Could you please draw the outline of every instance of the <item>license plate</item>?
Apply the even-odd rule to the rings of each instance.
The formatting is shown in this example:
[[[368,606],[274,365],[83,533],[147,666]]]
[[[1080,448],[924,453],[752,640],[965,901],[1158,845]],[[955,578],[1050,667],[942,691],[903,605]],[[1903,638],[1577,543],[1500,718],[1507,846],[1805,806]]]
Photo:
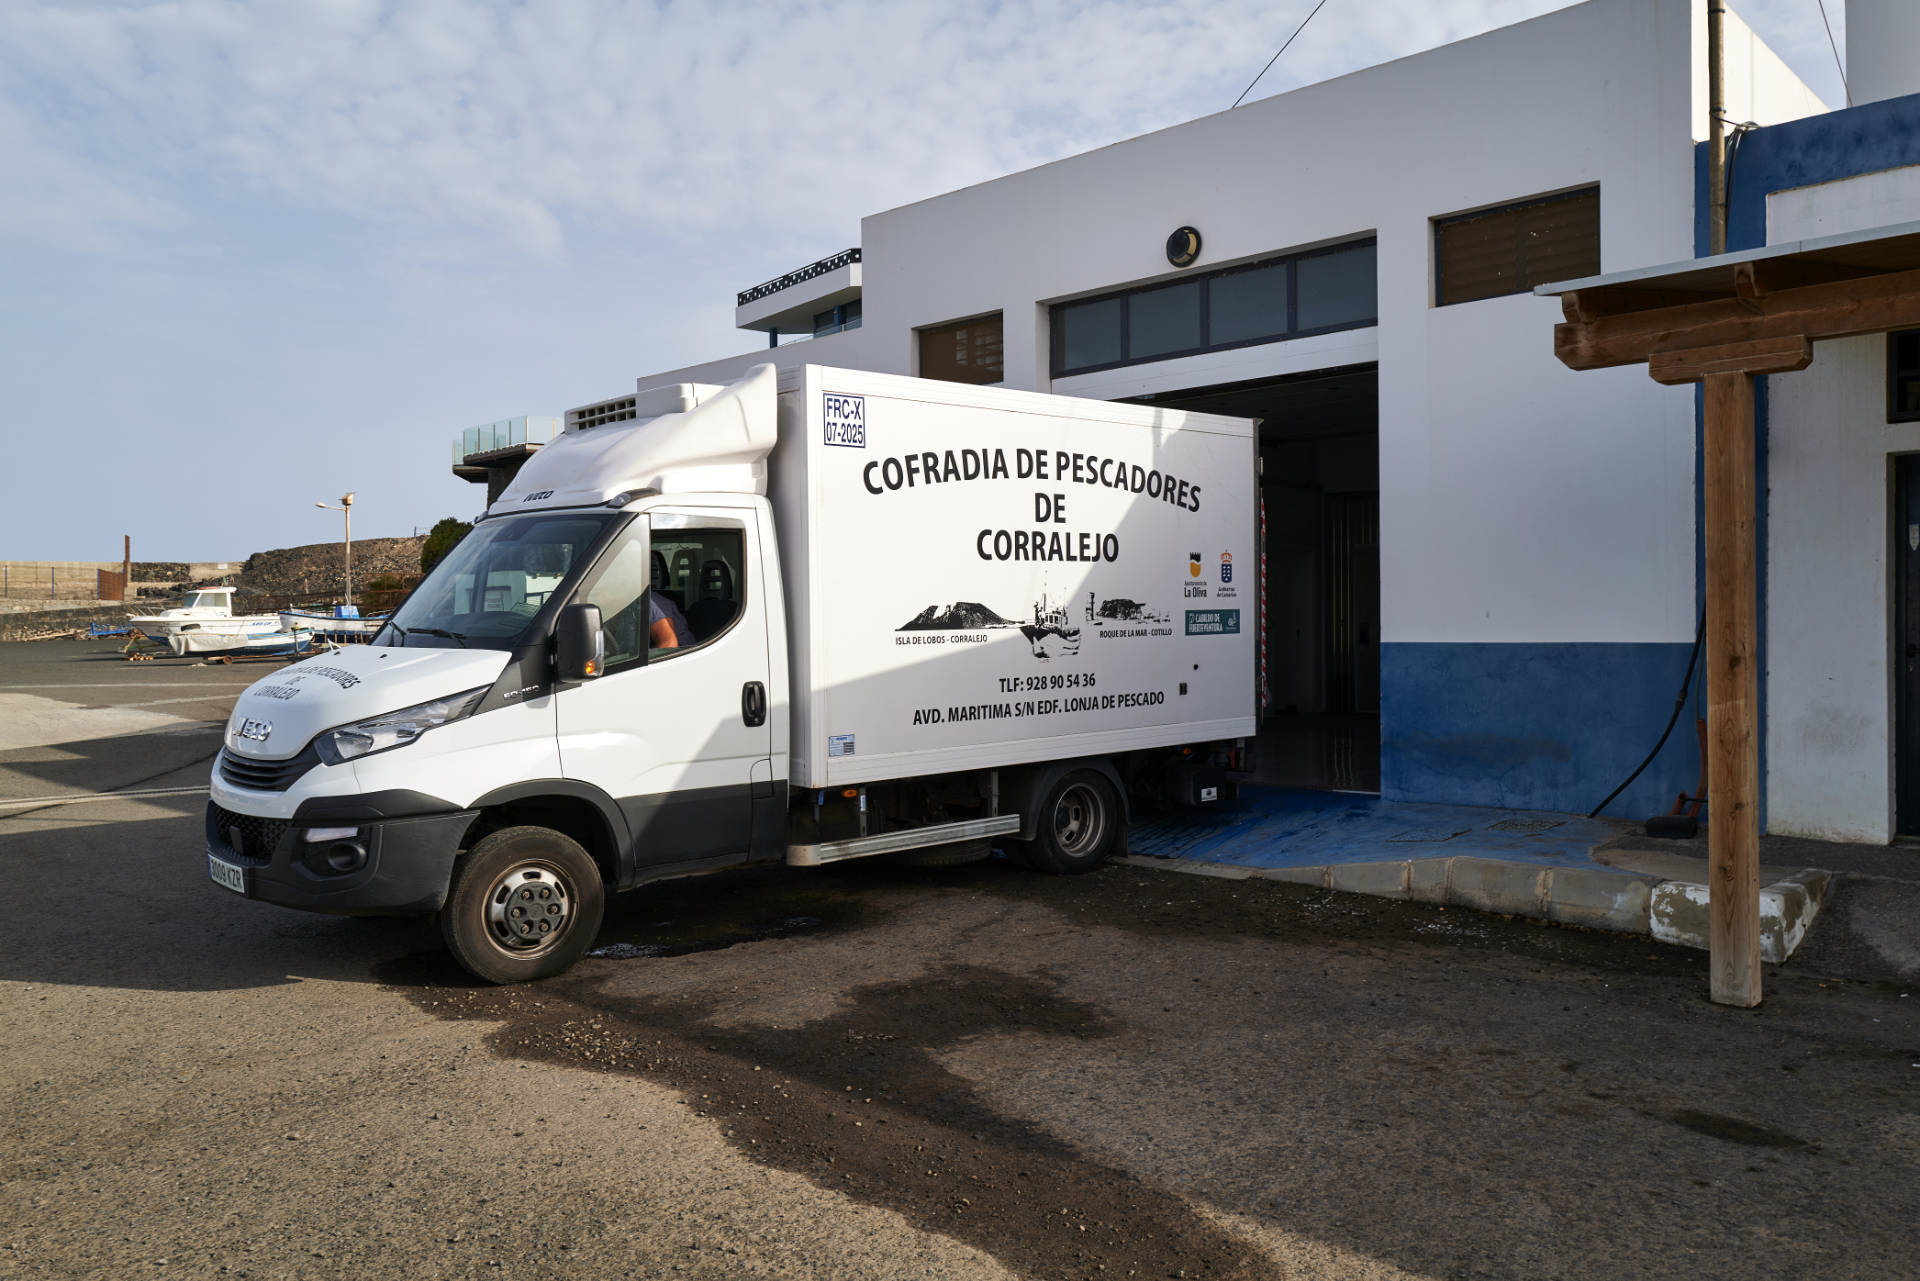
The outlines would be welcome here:
[[[215,883],[243,895],[246,893],[246,877],[244,868],[223,861],[209,853],[208,858],[209,876]]]

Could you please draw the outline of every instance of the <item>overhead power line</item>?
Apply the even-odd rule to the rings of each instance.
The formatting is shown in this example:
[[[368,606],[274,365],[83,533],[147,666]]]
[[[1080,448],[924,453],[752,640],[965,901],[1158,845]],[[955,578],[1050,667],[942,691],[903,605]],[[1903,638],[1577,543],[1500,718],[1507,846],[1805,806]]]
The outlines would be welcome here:
[[[1839,54],[1824,5],[1824,0],[1818,0],[1820,11],[1841,81],[1847,106],[1852,107],[1850,88],[1847,82],[1845,67]]]
[[[1314,7],[1263,68],[1242,92],[1229,109],[1237,108],[1258,82],[1274,64],[1287,48],[1325,4],[1327,0],[1318,0]]]

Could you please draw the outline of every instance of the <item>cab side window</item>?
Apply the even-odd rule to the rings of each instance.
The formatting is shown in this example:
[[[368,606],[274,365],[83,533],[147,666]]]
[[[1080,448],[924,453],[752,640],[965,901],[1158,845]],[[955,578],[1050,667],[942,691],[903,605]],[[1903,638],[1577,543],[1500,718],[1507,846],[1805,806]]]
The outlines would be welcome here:
[[[605,648],[603,671],[610,676],[641,662],[659,663],[701,647],[722,635],[739,615],[744,601],[744,534],[740,528],[664,528],[653,531],[651,542],[639,528],[605,556],[575,598],[600,607]],[[672,625],[680,644],[671,648],[653,647],[649,638],[654,622],[664,617]]]
[[[680,615],[674,622],[682,640],[679,649],[651,649],[649,661],[661,661],[713,641],[726,631],[739,615],[744,601],[744,538],[742,529],[721,527],[656,529],[650,559],[656,592]]]

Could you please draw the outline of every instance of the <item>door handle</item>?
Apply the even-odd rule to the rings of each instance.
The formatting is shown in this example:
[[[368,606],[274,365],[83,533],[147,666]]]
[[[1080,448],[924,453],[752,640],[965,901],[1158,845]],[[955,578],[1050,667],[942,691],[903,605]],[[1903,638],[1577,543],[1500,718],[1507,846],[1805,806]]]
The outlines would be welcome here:
[[[767,710],[766,703],[766,692],[763,684],[758,681],[748,681],[743,687],[741,705],[742,718],[747,727],[757,727],[765,723]]]

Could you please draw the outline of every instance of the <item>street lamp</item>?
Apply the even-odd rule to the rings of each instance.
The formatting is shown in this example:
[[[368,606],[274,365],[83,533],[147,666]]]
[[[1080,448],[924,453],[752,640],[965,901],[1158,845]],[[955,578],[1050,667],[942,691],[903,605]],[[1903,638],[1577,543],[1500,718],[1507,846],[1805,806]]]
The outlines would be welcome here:
[[[355,493],[350,491],[342,496],[339,507],[322,502],[316,502],[315,507],[343,512],[345,520],[345,538],[344,542],[345,564],[345,604],[352,605],[351,543],[351,515],[350,511]]]

